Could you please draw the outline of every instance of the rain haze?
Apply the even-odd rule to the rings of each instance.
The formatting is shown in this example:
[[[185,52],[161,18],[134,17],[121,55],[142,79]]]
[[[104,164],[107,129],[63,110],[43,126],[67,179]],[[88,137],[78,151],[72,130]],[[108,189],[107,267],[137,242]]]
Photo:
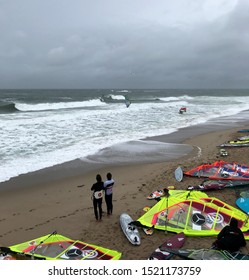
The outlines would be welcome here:
[[[0,46],[0,88],[134,88],[249,88],[249,81],[248,77],[249,69],[249,0],[159,0],[155,1],[145,0],[28,0],[0,0],[0,31],[1,35]]]

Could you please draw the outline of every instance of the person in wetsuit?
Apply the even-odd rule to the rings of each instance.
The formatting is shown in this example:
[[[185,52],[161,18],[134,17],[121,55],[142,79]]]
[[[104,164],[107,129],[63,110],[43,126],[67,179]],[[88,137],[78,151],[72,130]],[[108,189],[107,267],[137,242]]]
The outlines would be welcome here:
[[[242,247],[246,246],[246,242],[244,236],[242,232],[238,226],[238,221],[234,218],[232,218],[229,225],[225,226],[220,232],[217,237],[217,239],[213,244],[215,248],[222,250],[227,250],[233,252],[237,251]]]
[[[102,178],[100,174],[97,174],[96,176],[96,180],[97,182],[92,185],[91,189],[93,192],[93,204],[95,217],[97,221],[101,221],[102,217],[102,200],[103,194],[104,184],[102,180]]]
[[[107,176],[107,180],[104,182],[105,198],[107,209],[107,215],[111,215],[113,211],[113,205],[112,200],[113,194],[114,178],[113,180],[112,175],[109,171],[106,176]]]

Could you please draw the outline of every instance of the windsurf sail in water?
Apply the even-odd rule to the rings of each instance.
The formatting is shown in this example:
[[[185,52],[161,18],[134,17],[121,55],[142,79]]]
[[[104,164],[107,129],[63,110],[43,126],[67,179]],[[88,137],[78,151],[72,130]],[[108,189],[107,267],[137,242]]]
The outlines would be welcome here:
[[[239,227],[244,233],[245,237],[249,241],[249,235],[245,232],[249,231],[248,215],[247,215],[238,209],[214,197],[208,197],[205,193],[197,191],[187,191],[179,195],[171,195],[168,197],[162,197],[160,201],[156,203],[153,207],[140,217],[138,220],[143,226],[152,227],[159,230],[165,230],[177,233],[182,232],[188,236],[217,236],[221,229],[225,226],[229,224],[232,217],[238,219]]]
[[[112,250],[99,246],[91,244],[86,243],[78,240],[73,240],[69,238],[54,232],[54,233],[39,237],[32,240],[28,241],[5,248],[0,248],[2,252],[3,251],[8,252],[9,255],[16,256],[23,256],[29,259],[59,260],[115,260],[120,259],[121,253],[117,251]]]
[[[187,111],[187,108],[185,107],[181,107],[179,110],[179,114],[182,114]]]
[[[131,102],[127,95],[125,97],[125,102],[127,109],[131,104]]]
[[[209,163],[200,165],[188,171],[184,172],[184,176],[185,175],[196,177],[206,177],[210,179],[215,179],[220,180],[218,179],[227,180],[249,180],[249,167],[233,162],[231,163],[223,161],[220,160],[213,163]]]

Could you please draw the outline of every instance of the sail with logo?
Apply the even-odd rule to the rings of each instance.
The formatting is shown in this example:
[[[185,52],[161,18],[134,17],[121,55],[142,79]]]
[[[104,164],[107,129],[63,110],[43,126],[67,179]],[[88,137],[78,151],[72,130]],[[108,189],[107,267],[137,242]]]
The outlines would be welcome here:
[[[220,180],[218,179],[227,180],[249,180],[249,166],[242,165],[235,162],[227,162],[220,160],[213,163],[208,163],[202,164],[188,171],[184,172],[184,175],[196,177],[205,177],[211,179],[215,179]]]
[[[246,239],[249,240],[249,230],[248,215],[247,215],[238,209],[214,197],[208,197],[205,193],[197,191],[186,191],[180,195],[171,191],[170,196],[164,197],[137,220],[142,226],[155,229],[178,233],[182,232],[187,236],[217,236],[221,229],[225,226],[229,224],[232,217],[237,218],[240,228],[244,234]]]
[[[96,245],[86,243],[82,241],[72,239],[59,234],[56,232],[52,232],[54,233],[43,236],[18,244],[8,247],[0,247],[0,253],[1,259],[26,259],[33,260],[31,259],[42,260],[115,260],[120,259],[121,253],[117,251],[106,248]]]

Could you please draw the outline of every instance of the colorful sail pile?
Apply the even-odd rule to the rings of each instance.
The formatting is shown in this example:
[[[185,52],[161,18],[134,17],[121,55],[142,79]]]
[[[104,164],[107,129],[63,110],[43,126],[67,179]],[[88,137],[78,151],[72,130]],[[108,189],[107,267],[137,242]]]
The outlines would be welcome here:
[[[217,236],[221,229],[225,226],[229,224],[232,217],[237,218],[240,228],[244,234],[246,239],[249,240],[249,228],[248,215],[236,208],[214,197],[208,197],[206,193],[195,191],[186,191],[179,194],[171,193],[169,197],[162,197],[160,201],[156,203],[153,207],[140,217],[138,220],[143,226],[150,227],[154,227],[155,229],[168,231],[178,233],[182,232],[188,236]]]
[[[219,160],[213,163],[203,164],[196,167],[188,171],[184,172],[184,175],[198,177],[205,177],[210,179],[219,180],[219,179],[226,180],[249,180],[249,166],[245,166],[234,162],[231,163]]]
[[[91,244],[86,243],[78,240],[73,240],[69,238],[54,232],[54,233],[47,235],[39,237],[35,239],[18,244],[8,247],[0,247],[0,252],[6,256],[5,260],[6,259],[14,258],[19,259],[32,259],[55,260],[117,260],[121,258],[121,253],[117,251],[112,250],[99,246]]]

